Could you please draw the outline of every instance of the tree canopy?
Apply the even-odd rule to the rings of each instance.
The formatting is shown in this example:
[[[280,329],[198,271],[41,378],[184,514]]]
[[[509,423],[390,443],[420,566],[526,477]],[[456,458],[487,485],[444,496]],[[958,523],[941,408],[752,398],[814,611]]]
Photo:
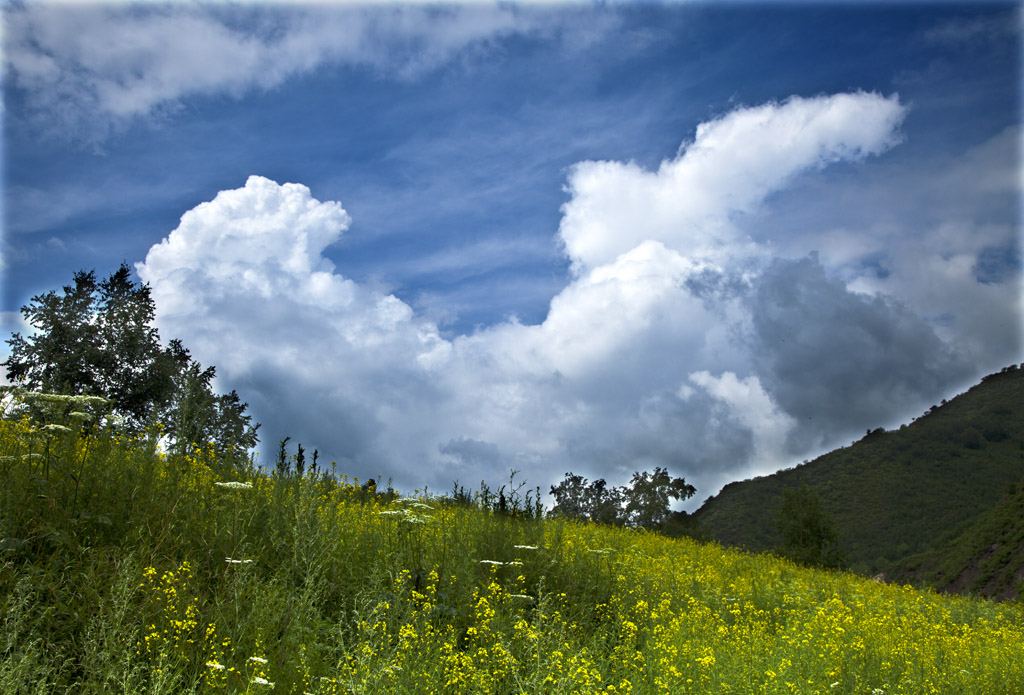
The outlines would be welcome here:
[[[783,498],[776,515],[776,527],[783,540],[778,550],[784,556],[806,565],[840,569],[846,563],[839,547],[838,536],[833,519],[816,493],[806,485],[798,488],[787,488],[783,490]]]
[[[76,271],[71,285],[33,297],[20,311],[35,332],[27,337],[15,332],[7,342],[12,352],[4,363],[9,380],[25,388],[61,394],[101,396],[111,402],[111,408],[129,431],[138,432],[158,422],[164,426],[164,434],[175,449],[212,443],[221,453],[247,451],[256,445],[258,425],[246,414],[247,406],[234,390],[221,396],[213,392],[214,367],[203,368],[177,339],[164,347],[153,323],[155,308],[149,285],[133,282],[128,264],[122,264],[118,270],[102,281],[97,281],[94,271]]]
[[[556,486],[551,486],[550,491],[555,500],[552,515],[614,525],[626,525],[652,529],[660,528],[671,514],[670,505],[672,500],[684,500],[695,494],[696,490],[682,478],[672,479],[666,469],[657,466],[653,473],[635,471],[628,486],[609,487],[603,478],[590,482],[582,476],[570,473]]]

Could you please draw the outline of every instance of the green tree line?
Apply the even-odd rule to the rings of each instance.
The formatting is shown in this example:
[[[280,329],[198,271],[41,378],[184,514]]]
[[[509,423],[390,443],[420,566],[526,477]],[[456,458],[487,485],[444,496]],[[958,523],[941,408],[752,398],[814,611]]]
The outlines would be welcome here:
[[[670,505],[673,500],[684,500],[693,496],[697,490],[680,477],[671,478],[667,470],[657,466],[653,472],[635,472],[628,485],[610,487],[603,478],[590,482],[582,476],[568,472],[562,482],[549,488],[554,500],[552,515],[610,525],[629,526],[650,529],[660,529],[672,514]]]

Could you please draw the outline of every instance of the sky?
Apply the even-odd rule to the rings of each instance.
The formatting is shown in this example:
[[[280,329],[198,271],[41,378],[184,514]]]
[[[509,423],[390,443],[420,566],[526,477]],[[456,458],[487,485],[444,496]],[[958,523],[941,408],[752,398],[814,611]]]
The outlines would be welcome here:
[[[34,295],[62,287],[82,268],[106,277],[125,261],[152,290],[161,338],[179,338],[204,365],[216,365],[218,390],[236,389],[260,424],[262,460],[269,463],[285,435],[351,476],[383,478],[403,490],[500,485],[511,473],[544,491],[570,471],[617,485],[657,465],[697,486],[691,509],[730,481],[771,473],[862,437],[867,429],[898,426],[1023,356],[1021,267],[1021,9],[1017,3],[913,3],[287,4],[258,3],[80,4],[21,2],[3,5],[1,330],[29,332],[17,311]]]

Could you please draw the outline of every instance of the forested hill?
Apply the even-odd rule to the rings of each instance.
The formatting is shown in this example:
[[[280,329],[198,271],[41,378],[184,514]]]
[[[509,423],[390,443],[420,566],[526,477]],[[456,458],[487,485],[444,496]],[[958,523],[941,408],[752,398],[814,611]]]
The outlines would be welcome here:
[[[775,519],[784,489],[806,486],[821,499],[834,521],[840,549],[845,553],[850,569],[869,575],[884,571],[908,556],[935,550],[940,541],[950,541],[998,504],[1012,484],[1024,480],[1024,370],[1014,365],[986,378],[965,393],[932,408],[923,416],[895,431],[873,430],[853,445],[833,451],[805,464],[767,476],[728,485],[716,496],[708,499],[693,516],[707,536],[722,543],[761,552],[777,547],[780,540],[775,530]]]

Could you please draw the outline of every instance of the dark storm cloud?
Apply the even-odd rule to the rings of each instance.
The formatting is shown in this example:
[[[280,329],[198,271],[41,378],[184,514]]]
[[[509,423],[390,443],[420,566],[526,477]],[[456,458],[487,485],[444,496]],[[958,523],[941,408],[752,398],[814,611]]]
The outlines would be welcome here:
[[[829,277],[815,255],[800,260],[774,260],[756,282],[749,298],[752,332],[752,357],[757,375],[776,403],[799,423],[794,435],[799,438],[818,438],[830,433],[857,432],[867,423],[880,426],[946,394],[972,374],[971,366],[938,337],[930,325],[891,298],[850,292],[842,281]]]

